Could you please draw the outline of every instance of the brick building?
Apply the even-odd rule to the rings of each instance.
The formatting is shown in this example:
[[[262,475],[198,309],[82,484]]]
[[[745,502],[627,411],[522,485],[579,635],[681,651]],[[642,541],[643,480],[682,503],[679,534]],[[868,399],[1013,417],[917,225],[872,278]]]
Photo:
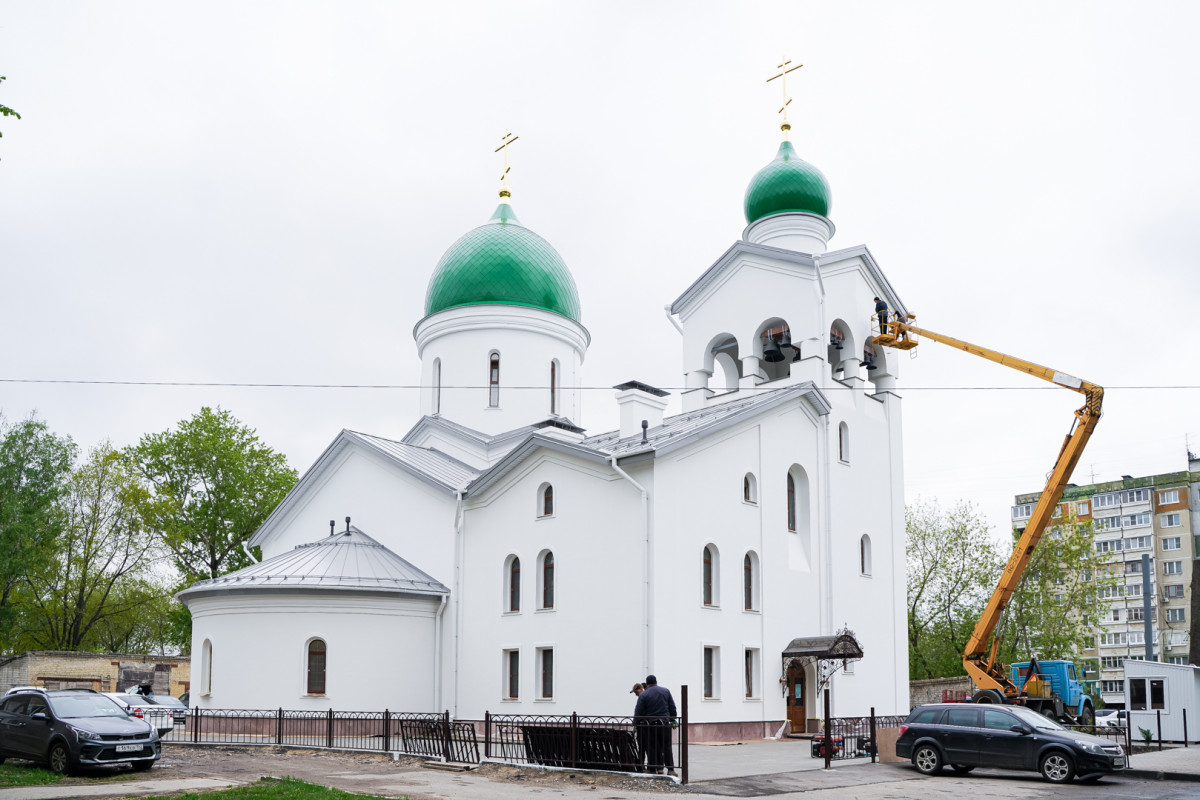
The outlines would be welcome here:
[[[0,694],[15,686],[37,686],[49,689],[72,688],[88,688],[103,692],[123,691],[132,686],[150,682],[156,694],[168,694],[178,697],[190,689],[190,660],[188,656],[175,657],[121,654],[104,654],[64,651],[29,651],[15,656],[0,657]]]

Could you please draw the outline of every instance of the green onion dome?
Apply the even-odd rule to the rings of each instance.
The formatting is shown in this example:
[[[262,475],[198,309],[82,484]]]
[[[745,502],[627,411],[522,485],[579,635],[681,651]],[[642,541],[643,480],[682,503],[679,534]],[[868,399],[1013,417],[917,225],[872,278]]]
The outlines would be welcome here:
[[[752,223],[769,215],[788,212],[804,212],[827,217],[831,204],[831,191],[826,178],[816,167],[799,158],[790,142],[785,140],[781,144],[775,159],[759,171],[750,182],[745,195],[744,207],[747,223]]]
[[[488,223],[466,233],[447,250],[437,265],[428,286],[425,304],[426,315],[457,307],[490,304],[525,306],[561,314],[577,322],[581,320],[580,306],[575,283],[564,261],[548,242],[521,224],[508,202],[502,202]]]

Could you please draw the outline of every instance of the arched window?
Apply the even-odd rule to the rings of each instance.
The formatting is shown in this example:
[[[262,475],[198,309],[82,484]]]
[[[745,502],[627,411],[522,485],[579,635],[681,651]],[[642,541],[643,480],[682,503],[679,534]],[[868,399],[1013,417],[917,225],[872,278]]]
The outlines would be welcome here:
[[[552,484],[544,484],[540,491],[539,502],[539,517],[547,517],[554,515],[554,492]]]
[[[796,488],[794,478],[790,472],[787,476],[787,526],[789,531],[796,532],[797,528]]]
[[[499,407],[500,371],[500,355],[496,351],[490,354],[489,365],[489,407]]]
[[[714,607],[719,606],[719,552],[715,545],[709,544],[704,547],[702,555],[702,602],[704,606]]]
[[[520,611],[520,573],[521,569],[520,560],[517,556],[511,555],[507,561],[505,573],[506,600],[505,605],[506,612],[513,613]]]
[[[307,648],[307,693],[311,695],[322,695],[326,693],[326,643],[318,638],[310,641]]]
[[[754,606],[753,587],[754,589],[754,571],[751,557],[748,552],[744,558],[743,571],[743,584],[744,606],[744,610],[753,610]]]
[[[540,597],[542,609],[553,609],[555,605],[554,557],[552,552],[546,550],[541,559],[540,581],[541,585]]]
[[[558,383],[557,366],[557,361],[551,361],[550,368],[550,414],[557,414],[557,381]]]
[[[838,444],[839,460],[848,463],[850,454],[850,444],[848,426],[844,421],[839,424],[838,431]]]
[[[442,382],[441,377],[441,358],[434,360],[434,393],[433,412],[435,415],[440,414],[441,386]]]
[[[213,648],[211,640],[205,639],[202,646],[201,661],[201,694],[206,695],[211,694]]]
[[[865,576],[872,575],[872,562],[871,541],[869,535],[863,534],[860,540],[860,573]]]
[[[757,484],[755,476],[751,473],[747,473],[744,477],[743,484],[743,501],[749,503],[757,503]]]

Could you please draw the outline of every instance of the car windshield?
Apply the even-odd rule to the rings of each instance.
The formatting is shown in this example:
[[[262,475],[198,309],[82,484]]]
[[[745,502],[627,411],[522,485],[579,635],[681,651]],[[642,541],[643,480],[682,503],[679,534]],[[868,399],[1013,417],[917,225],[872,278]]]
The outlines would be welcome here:
[[[109,698],[102,695],[92,694],[81,694],[77,695],[48,695],[48,701],[56,717],[64,718],[113,717],[122,717],[127,716],[125,710]]]
[[[1023,722],[1036,729],[1049,730],[1065,730],[1065,728],[1056,721],[1027,708],[1017,706],[1013,706],[1008,709]]]

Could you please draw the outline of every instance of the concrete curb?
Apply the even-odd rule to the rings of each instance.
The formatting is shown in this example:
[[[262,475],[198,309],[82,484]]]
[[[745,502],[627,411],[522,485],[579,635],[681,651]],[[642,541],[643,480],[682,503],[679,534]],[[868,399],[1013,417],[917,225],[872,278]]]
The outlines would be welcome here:
[[[1118,774],[1124,776],[1154,780],[1164,780],[1194,782],[1200,782],[1200,774],[1187,772],[1176,772],[1160,770],[1150,770],[1128,769]]]

